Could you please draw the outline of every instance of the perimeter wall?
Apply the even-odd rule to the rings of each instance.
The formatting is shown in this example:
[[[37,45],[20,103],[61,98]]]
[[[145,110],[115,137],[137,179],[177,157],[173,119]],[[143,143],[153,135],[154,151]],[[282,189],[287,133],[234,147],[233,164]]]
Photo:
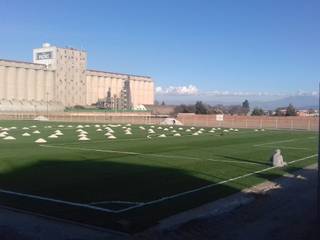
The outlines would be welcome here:
[[[223,121],[217,121],[216,115],[181,114],[178,114],[177,119],[187,126],[210,127],[241,128],[256,129],[254,128],[275,129],[301,130],[318,131],[318,117],[278,117],[256,116],[233,116],[223,115]],[[168,115],[153,115],[149,112],[55,112],[24,112],[9,112],[5,113],[0,113],[0,120],[32,120],[39,116],[46,116],[50,121],[71,122],[105,123],[120,123],[124,124],[129,123],[133,124],[156,125],[160,124]]]

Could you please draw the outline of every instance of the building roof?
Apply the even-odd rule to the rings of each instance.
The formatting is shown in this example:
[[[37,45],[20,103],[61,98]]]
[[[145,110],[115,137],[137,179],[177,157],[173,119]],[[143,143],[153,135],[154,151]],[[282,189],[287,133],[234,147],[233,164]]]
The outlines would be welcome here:
[[[137,77],[147,78],[151,80],[151,77],[149,76],[137,75],[125,73],[112,72],[104,71],[89,69],[86,70],[89,71],[103,73],[110,74],[123,75]]]
[[[31,62],[19,61],[15,60],[1,59],[0,60],[1,61],[10,62],[15,63],[30,64],[34,65],[45,66],[46,68],[46,65],[44,64],[35,63]]]

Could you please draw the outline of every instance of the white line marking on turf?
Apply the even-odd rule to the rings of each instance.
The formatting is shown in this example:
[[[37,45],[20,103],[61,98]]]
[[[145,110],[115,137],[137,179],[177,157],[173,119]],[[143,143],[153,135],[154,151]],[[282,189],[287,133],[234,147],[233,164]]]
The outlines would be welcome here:
[[[207,185],[206,185],[202,187],[187,191],[176,194],[151,201],[145,203],[140,205],[136,206],[129,207],[125,209],[119,210],[118,213],[127,211],[133,209],[142,207],[165,201],[171,199],[182,196],[192,193],[200,191],[206,189],[216,186],[231,182],[237,180],[248,177],[253,175],[271,170],[276,168],[278,168],[274,166],[272,167],[264,168],[264,169],[256,171],[233,178],[215,183]],[[318,156],[318,154],[314,154],[314,155],[309,156],[295,160],[292,161],[287,164],[291,164],[305,160]]]
[[[97,202],[92,202],[88,204],[92,205],[105,204],[111,203],[112,205],[113,203],[116,204],[125,204],[138,205],[143,204],[143,202],[139,202],[123,201],[99,201]]]
[[[268,142],[266,143],[253,145],[254,147],[258,147],[266,145],[281,143],[284,143],[296,141],[298,139],[290,139],[288,140],[276,141],[272,142]]]
[[[89,208],[95,210],[112,213],[116,213],[118,211],[116,211],[109,209],[93,206],[86,204],[79,203],[68,201],[61,200],[47,197],[44,197],[36,195],[23,193],[12,191],[1,189],[0,188],[0,193],[4,193],[6,194],[24,197],[41,200],[58,203],[68,205],[80,207]]]
[[[164,197],[151,201],[143,203],[133,206],[119,210],[113,210],[105,208],[93,206],[92,205],[73,202],[56,199],[52,198],[29,194],[6,190],[0,189],[0,193],[18,196],[31,198],[41,200],[69,205],[91,209],[104,212],[113,213],[119,213],[124,212],[129,210],[146,206],[161,202],[185,195],[196,192],[216,186],[220,185],[240,179],[248,177],[259,173],[268,171],[277,167],[269,167],[261,170],[256,171],[233,178],[207,185],[191,190],[172,195]],[[302,158],[294,160],[288,163],[289,165],[298,162],[312,158],[318,156],[318,154],[313,155]]]
[[[63,146],[47,145],[38,145],[41,147],[53,148],[57,148],[71,150],[90,151],[102,152],[111,153],[123,154],[134,155],[147,156],[151,156],[163,158],[178,159],[200,160],[215,162],[225,162],[243,164],[245,164],[265,165],[266,164],[262,164],[242,161],[222,160],[209,159],[203,158],[191,157],[187,156],[169,155],[146,153],[131,152],[123,151],[110,150],[104,149],[106,150],[88,148],[68,147]]]
[[[295,147],[285,146],[276,145],[274,146],[255,146],[253,147],[268,148],[277,148],[275,147],[279,148],[288,149],[303,150],[307,150],[309,151],[312,149],[308,148]]]

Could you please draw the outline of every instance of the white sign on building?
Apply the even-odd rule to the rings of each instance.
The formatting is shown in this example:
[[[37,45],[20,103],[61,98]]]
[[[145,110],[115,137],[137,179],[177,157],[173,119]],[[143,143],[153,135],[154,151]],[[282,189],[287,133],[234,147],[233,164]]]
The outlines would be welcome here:
[[[225,115],[221,114],[217,114],[216,117],[216,121],[223,121],[223,116]]]

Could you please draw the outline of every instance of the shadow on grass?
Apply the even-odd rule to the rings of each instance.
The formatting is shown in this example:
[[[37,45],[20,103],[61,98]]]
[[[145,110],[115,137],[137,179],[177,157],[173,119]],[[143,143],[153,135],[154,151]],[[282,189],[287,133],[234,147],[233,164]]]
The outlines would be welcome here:
[[[41,160],[32,165],[21,167],[9,172],[0,174],[0,188],[6,190],[84,204],[102,201],[116,201],[147,202],[214,183],[194,176],[190,172],[172,168],[116,162],[92,160],[79,161],[49,160]],[[99,226],[127,232],[135,232],[155,224],[159,219],[218,198],[236,191],[230,187],[222,185],[212,191],[206,191],[186,196],[137,209],[122,213],[111,213],[53,202],[27,197],[17,196],[13,194],[0,193],[0,201],[5,205],[42,214]]]
[[[149,165],[143,165],[120,162],[95,160],[91,159],[79,161],[53,160],[42,160],[32,165],[19,168],[7,173],[0,173],[0,188],[2,189],[51,198],[85,204],[102,201],[116,201],[147,202],[215,183],[195,176],[190,172],[173,168],[151,165],[152,158]],[[147,228],[155,224],[161,219],[177,213],[218,199],[239,191],[239,189],[222,184],[214,187],[184,195],[120,213],[110,213],[92,209],[27,197],[17,196],[12,194],[0,193],[0,202],[4,205],[41,214],[98,226],[124,232],[133,233]],[[271,174],[259,174],[261,178],[268,179]]]

